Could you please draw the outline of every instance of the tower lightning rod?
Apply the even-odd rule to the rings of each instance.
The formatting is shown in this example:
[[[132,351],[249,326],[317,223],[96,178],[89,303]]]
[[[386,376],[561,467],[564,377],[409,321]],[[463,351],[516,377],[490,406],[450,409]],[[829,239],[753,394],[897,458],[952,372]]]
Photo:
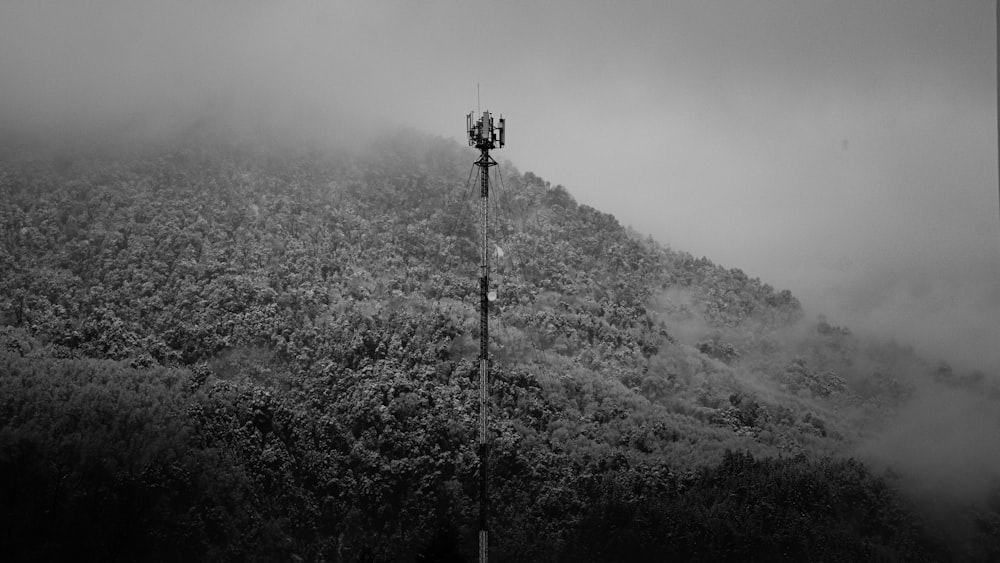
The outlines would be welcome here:
[[[479,488],[479,563],[487,563],[489,547],[489,476],[488,472],[489,450],[488,422],[489,408],[489,381],[488,324],[489,302],[497,297],[489,289],[488,202],[489,192],[489,168],[498,164],[489,154],[489,149],[502,148],[505,143],[505,120],[501,115],[495,128],[493,118],[487,109],[476,122],[472,113],[467,114],[467,128],[469,145],[480,150],[480,157],[476,163],[480,170],[480,237],[481,241],[480,292],[479,410],[478,454],[480,463]]]

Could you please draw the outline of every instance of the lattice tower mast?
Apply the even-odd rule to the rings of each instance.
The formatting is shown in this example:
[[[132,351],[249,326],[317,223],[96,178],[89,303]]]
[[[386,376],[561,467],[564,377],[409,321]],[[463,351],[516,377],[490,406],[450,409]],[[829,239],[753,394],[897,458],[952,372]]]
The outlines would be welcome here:
[[[490,255],[488,237],[489,216],[488,211],[489,185],[489,168],[498,164],[489,154],[489,150],[503,147],[505,143],[505,120],[501,116],[496,127],[488,109],[475,122],[471,111],[467,116],[468,144],[480,150],[480,157],[476,164],[480,170],[480,258],[480,342],[479,365],[479,405],[480,409],[478,439],[478,454],[480,463],[479,502],[479,563],[487,563],[489,547],[489,476],[488,472],[489,450],[488,421],[489,411],[489,387],[488,322],[489,304],[496,294],[489,292],[489,265]]]

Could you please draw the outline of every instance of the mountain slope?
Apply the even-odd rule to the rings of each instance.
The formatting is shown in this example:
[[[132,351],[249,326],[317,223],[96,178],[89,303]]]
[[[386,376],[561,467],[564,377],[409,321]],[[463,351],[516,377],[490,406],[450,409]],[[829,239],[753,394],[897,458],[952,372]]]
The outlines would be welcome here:
[[[8,157],[0,171],[2,242],[0,246],[0,318],[4,367],[1,446],[8,523],[16,552],[27,558],[65,558],[91,537],[86,558],[392,560],[440,559],[474,552],[474,453],[477,257],[475,198],[466,183],[473,155],[449,140],[402,144],[389,137],[358,154],[231,144],[111,157],[25,153]],[[922,373],[989,392],[989,382],[934,369],[905,347],[860,342],[844,328],[804,321],[796,298],[745,275],[640,238],[608,215],[575,202],[565,189],[505,164],[494,190],[497,291],[490,342],[494,358],[494,485],[496,556],[502,560],[655,559],[664,552],[686,559],[827,560],[893,558],[916,560],[944,553],[891,488],[859,463],[826,459],[849,453],[915,390]],[[973,537],[961,549],[986,556],[996,547]],[[43,529],[59,529],[50,542],[34,542]],[[996,512],[980,511],[977,522],[996,523]]]

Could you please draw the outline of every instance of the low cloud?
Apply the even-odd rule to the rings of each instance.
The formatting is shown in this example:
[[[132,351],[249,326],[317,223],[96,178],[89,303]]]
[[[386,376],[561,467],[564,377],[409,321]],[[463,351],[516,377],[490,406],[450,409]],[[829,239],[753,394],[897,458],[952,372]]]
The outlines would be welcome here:
[[[991,496],[1000,491],[1000,398],[938,385],[926,385],[891,421],[888,427],[861,446],[857,453],[863,459],[897,474],[904,489],[936,525],[949,528],[952,536],[969,532],[968,507],[983,508]]]
[[[977,257],[935,257],[923,262],[916,258],[904,258],[894,263],[889,259],[876,263],[849,266],[845,269],[818,268],[808,273],[799,273],[800,279],[812,278],[797,294],[803,299],[809,317],[825,314],[833,323],[850,327],[858,336],[881,340],[892,339],[915,347],[920,355],[932,362],[944,360],[962,372],[980,371],[988,376],[1000,379],[1000,350],[995,344],[1000,341],[1000,287],[995,282],[1000,276],[1000,257],[991,258],[988,251]]]

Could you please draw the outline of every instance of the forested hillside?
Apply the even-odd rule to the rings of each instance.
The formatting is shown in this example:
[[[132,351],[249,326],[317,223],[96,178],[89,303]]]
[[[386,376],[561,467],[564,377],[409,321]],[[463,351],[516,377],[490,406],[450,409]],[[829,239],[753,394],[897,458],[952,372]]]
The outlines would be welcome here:
[[[9,149],[0,163],[0,527],[10,560],[467,561],[475,554],[478,295],[476,194],[468,182],[475,154],[452,141],[409,134],[406,144],[389,136],[359,152],[232,142],[108,154]],[[1000,487],[987,502],[962,509],[969,524],[958,537],[937,532],[892,476],[850,458],[864,440],[886,426],[925,380],[997,399],[1000,393],[984,374],[961,374],[892,342],[863,341],[844,328],[804,316],[796,298],[747,275],[657,243],[622,226],[614,217],[576,202],[565,189],[504,163],[493,187],[494,301],[490,344],[493,355],[493,553],[496,561],[848,561],[995,560],[1000,557]]]

